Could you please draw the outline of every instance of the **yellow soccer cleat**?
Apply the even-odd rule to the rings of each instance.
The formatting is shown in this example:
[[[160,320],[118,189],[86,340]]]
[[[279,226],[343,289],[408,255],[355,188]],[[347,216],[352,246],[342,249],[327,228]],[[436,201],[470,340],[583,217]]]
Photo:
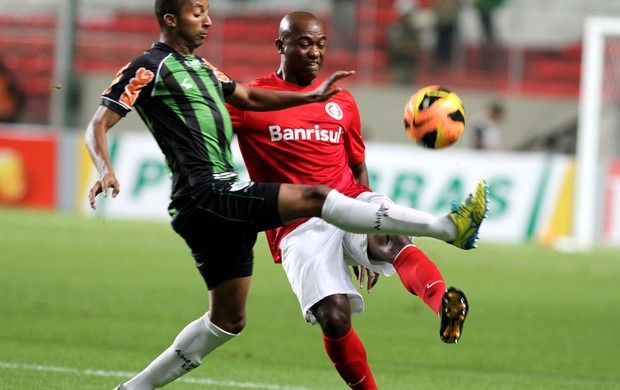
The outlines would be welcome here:
[[[476,243],[480,226],[488,211],[488,185],[484,180],[480,180],[474,193],[469,195],[466,199],[460,206],[456,207],[455,201],[452,205],[452,210],[449,214],[457,229],[457,238],[449,243],[459,248],[467,250],[477,247]]]

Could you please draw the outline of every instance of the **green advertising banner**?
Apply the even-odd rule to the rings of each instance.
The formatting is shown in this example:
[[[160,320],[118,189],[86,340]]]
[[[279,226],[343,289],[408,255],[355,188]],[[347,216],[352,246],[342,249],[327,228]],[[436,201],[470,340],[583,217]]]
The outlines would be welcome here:
[[[549,232],[561,233],[570,231],[570,207],[564,207],[561,211],[564,218],[556,218],[558,205],[566,203],[563,199],[571,198],[572,187],[564,185],[572,171],[572,159],[565,156],[539,153],[485,152],[460,149],[427,150],[412,144],[388,144],[369,142],[367,146],[367,160],[373,189],[389,196],[397,203],[439,215],[447,213],[453,200],[461,201],[474,187],[478,179],[485,179],[489,184],[490,209],[488,218],[482,226],[480,234],[485,239],[504,242],[519,242],[548,238]],[[167,219],[167,206],[169,201],[170,181],[163,157],[149,133],[136,132],[117,134],[111,138],[111,148],[117,176],[121,183],[122,189],[118,197],[99,200],[97,212],[108,217],[124,218]],[[88,188],[95,179],[95,173],[91,166],[80,188],[80,208],[85,212],[89,212],[86,193]],[[236,163],[242,179],[248,179],[240,154],[235,144],[234,150]],[[85,154],[83,164],[90,167],[90,162]]]

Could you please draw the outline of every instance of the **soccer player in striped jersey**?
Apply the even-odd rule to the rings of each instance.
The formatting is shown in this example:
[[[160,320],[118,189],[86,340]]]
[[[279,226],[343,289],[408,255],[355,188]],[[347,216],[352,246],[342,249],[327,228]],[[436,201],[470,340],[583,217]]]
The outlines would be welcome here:
[[[300,303],[302,314],[308,323],[321,325],[326,352],[343,380],[353,389],[373,390],[377,387],[367,360],[365,348],[352,327],[351,315],[362,313],[364,306],[363,298],[353,284],[349,265],[369,269],[367,289],[372,287],[375,274],[391,275],[397,272],[407,291],[418,296],[440,317],[440,336],[443,341],[453,343],[457,341],[468,309],[465,295],[458,289],[447,289],[439,269],[407,236],[365,235],[348,233],[318,218],[300,220],[266,232],[274,260],[282,264],[291,285]],[[393,203],[389,198],[370,190],[358,108],[353,96],[346,89],[326,101],[270,112],[245,111],[229,106],[232,121],[251,180],[266,182],[279,182],[327,185],[351,197],[379,204]],[[309,12],[292,12],[282,19],[274,48],[280,55],[280,69],[269,75],[257,79],[247,85],[271,90],[305,92],[312,91],[321,84],[316,80],[326,57],[328,39],[322,22]],[[457,324],[450,323],[445,315],[453,305],[459,308]],[[364,272],[357,271],[363,278]]]
[[[132,109],[136,109],[161,148],[172,176],[172,189],[169,207],[173,229],[186,241],[209,291],[209,310],[182,330],[170,346],[141,372],[117,388],[122,389],[152,389],[161,387],[197,367],[209,353],[241,332],[246,322],[246,305],[253,265],[253,246],[259,231],[272,229],[301,218],[319,217],[345,230],[362,233],[404,234],[433,237],[466,249],[474,247],[478,229],[486,211],[486,195],[483,187],[462,204],[458,212],[439,217],[393,204],[372,204],[353,199],[325,185],[311,185],[247,182],[239,181],[231,157],[232,124],[224,101],[242,110],[270,111],[327,100],[341,91],[333,83],[355,72],[336,72],[317,88],[306,92],[283,92],[242,86],[193,52],[205,41],[211,23],[208,0],[155,0],[155,13],[161,30],[159,42],[120,70],[111,85],[103,93],[100,107],[96,110],[85,132],[86,145],[99,175],[89,192],[90,206],[95,209],[97,194],[115,197],[119,194],[120,185],[111,162],[106,133]]]

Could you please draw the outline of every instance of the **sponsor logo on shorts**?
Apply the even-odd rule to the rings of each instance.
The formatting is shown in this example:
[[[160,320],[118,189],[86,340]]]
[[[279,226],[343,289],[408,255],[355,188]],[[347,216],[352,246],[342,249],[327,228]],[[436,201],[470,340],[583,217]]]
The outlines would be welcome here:
[[[229,192],[236,192],[241,191],[252,186],[254,184],[253,182],[241,181],[235,181],[231,186],[229,190]]]

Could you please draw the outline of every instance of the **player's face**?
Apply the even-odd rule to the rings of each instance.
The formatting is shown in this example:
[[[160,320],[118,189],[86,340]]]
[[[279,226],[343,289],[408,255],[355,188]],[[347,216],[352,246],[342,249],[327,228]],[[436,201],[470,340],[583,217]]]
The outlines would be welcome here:
[[[176,34],[191,51],[203,44],[207,36],[207,32],[212,23],[208,14],[209,0],[187,0],[182,7],[174,31]]]
[[[325,33],[323,25],[319,22],[315,20],[298,22],[291,31],[291,32],[282,42],[281,52],[283,56],[284,71],[287,77],[287,81],[290,81],[300,85],[310,85],[316,78],[322,66],[326,52],[327,39]]]

